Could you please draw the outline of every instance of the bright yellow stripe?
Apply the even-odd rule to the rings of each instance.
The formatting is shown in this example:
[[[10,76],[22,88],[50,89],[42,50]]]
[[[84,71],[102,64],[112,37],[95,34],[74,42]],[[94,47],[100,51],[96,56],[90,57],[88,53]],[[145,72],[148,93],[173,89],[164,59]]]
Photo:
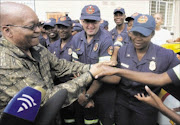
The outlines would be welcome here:
[[[180,80],[180,64],[176,66],[173,68],[173,69],[179,80]]]
[[[85,124],[88,125],[94,124],[98,123],[98,119],[90,120],[88,120],[84,119]]]
[[[99,57],[99,62],[110,61],[111,57],[112,56],[106,56],[102,57]]]
[[[72,57],[76,59],[78,59],[78,55],[74,52],[72,52]]]
[[[64,119],[65,123],[74,123],[75,121],[75,119]]]

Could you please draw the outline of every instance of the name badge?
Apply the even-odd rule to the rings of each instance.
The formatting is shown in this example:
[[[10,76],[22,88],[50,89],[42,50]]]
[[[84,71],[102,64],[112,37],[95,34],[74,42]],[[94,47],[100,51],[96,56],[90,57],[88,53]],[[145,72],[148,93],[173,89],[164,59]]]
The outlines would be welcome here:
[[[156,69],[156,62],[155,61],[151,61],[149,64],[149,68],[152,72],[153,71]]]
[[[122,63],[121,62],[121,66],[126,67],[124,68],[129,68],[129,65]]]

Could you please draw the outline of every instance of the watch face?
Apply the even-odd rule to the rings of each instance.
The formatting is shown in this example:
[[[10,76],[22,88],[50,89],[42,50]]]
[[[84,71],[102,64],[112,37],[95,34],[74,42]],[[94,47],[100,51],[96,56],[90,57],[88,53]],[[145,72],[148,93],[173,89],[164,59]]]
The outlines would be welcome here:
[[[85,96],[88,100],[90,97],[90,95],[86,93]]]

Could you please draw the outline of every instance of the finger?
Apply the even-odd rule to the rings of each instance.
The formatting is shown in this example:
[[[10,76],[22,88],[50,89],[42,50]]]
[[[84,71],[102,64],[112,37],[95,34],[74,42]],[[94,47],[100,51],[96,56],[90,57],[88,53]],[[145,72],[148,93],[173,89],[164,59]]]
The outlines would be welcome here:
[[[141,98],[142,98],[140,94],[138,93],[137,95],[133,95],[139,100],[141,100]]]
[[[154,94],[148,86],[146,84],[145,88],[147,92],[150,96],[153,96]]]
[[[96,78],[94,79],[97,79],[103,76],[104,76],[106,75],[102,72],[100,73],[94,77]]]
[[[157,95],[153,92],[152,92],[150,88],[146,85],[145,88],[148,94],[154,99],[156,99]]]
[[[141,95],[144,99],[145,97],[144,93],[143,92]]]

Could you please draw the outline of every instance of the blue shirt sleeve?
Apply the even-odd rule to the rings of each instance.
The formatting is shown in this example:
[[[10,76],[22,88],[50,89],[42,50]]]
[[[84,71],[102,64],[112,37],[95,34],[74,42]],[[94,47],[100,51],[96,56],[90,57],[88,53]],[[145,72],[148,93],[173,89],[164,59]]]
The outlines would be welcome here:
[[[167,72],[173,83],[173,84],[178,85],[180,86],[180,64],[178,65],[173,68],[168,70]]]

